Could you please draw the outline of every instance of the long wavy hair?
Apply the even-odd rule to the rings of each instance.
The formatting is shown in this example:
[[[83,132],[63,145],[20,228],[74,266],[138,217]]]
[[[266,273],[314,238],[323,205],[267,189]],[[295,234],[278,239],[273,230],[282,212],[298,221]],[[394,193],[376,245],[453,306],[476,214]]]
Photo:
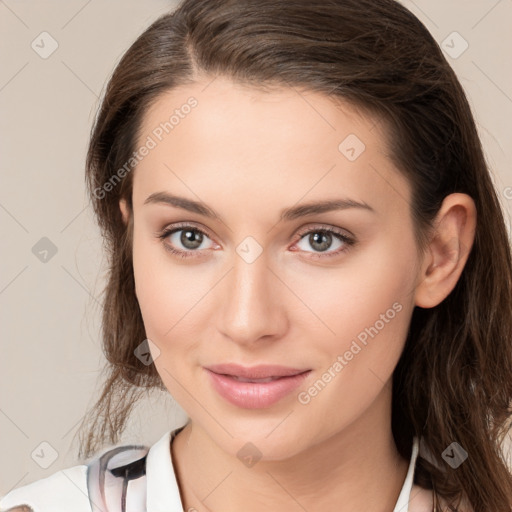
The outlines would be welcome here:
[[[132,172],[118,173],[134,153],[144,114],[163,93],[198,80],[202,76],[220,76],[261,89],[267,86],[300,87],[351,103],[366,112],[377,115],[386,126],[392,160],[409,181],[413,191],[411,209],[419,249],[426,248],[441,201],[452,192],[466,193],[474,199],[478,215],[474,244],[458,283],[449,295],[435,308],[414,308],[405,347],[393,375],[392,428],[398,451],[406,458],[410,457],[413,436],[418,436],[428,457],[419,457],[414,480],[456,510],[466,498],[476,512],[510,512],[512,501],[512,477],[501,446],[510,428],[512,395],[512,276],[511,249],[503,213],[483,153],[473,117],[462,86],[430,33],[412,13],[393,0],[184,0],[174,11],[160,17],[139,36],[120,60],[108,82],[92,131],[86,165],[86,182],[108,254],[108,278],[103,299],[102,342],[106,361],[103,389],[81,426],[79,457],[90,457],[106,443],[118,443],[134,404],[150,389],[166,390],[153,364],[146,366],[133,353],[146,335],[135,292],[132,259],[132,226],[123,223],[118,203],[123,197],[131,209]],[[446,463],[441,454],[456,440],[470,454],[456,470]]]

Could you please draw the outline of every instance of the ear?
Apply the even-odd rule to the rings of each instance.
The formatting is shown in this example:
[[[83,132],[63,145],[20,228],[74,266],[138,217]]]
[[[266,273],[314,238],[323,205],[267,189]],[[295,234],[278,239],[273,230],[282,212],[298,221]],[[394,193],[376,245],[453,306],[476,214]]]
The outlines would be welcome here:
[[[429,308],[436,306],[444,300],[454,288],[464,268],[474,241],[477,217],[476,207],[473,200],[468,194],[454,193],[445,198],[435,220],[435,229],[428,247],[425,252],[415,293],[415,304],[420,307]]]
[[[124,199],[120,199],[119,204],[124,224],[128,225],[130,213],[128,205],[126,200]]]

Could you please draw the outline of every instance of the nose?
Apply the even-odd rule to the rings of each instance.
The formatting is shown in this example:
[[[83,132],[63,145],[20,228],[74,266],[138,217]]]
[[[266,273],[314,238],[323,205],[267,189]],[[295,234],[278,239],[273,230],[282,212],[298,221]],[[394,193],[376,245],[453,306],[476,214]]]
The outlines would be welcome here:
[[[249,263],[237,254],[234,255],[233,266],[220,289],[221,296],[217,297],[220,310],[218,317],[218,329],[222,334],[238,344],[248,346],[256,344],[264,340],[274,340],[282,336],[287,328],[288,322],[282,293],[288,293],[285,286],[278,277],[276,272],[269,265],[267,255],[264,251],[255,261]]]

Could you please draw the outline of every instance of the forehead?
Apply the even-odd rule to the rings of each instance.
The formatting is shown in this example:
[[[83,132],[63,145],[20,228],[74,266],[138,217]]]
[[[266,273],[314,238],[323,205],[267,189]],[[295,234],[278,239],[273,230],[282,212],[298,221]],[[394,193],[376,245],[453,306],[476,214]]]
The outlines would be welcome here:
[[[397,194],[408,202],[408,185],[394,167],[389,157],[385,138],[378,120],[357,110],[350,104],[333,100],[322,94],[293,87],[284,87],[262,90],[234,83],[225,78],[218,77],[168,91],[160,96],[147,111],[142,121],[137,147],[145,145],[151,148],[137,165],[134,178],[134,204],[142,202],[150,194],[161,190],[178,191],[201,198],[215,194],[220,198],[241,197],[247,207],[252,201],[261,209],[261,200],[265,199],[269,206],[277,202],[291,204],[300,200],[316,199],[327,194],[338,197],[342,195],[369,202],[370,198],[382,208],[389,208],[392,202],[396,207]]]

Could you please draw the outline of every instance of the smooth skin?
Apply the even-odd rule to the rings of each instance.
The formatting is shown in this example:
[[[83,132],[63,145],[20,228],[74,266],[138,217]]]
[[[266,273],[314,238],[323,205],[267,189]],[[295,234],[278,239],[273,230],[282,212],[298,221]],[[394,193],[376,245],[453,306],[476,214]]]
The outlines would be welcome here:
[[[390,161],[383,124],[343,102],[336,103],[317,92],[281,87],[268,92],[236,84],[224,77],[203,77],[192,85],[162,94],[145,115],[138,146],[192,96],[199,102],[138,164],[134,172],[132,212],[122,200],[120,206],[125,222],[133,221],[133,260],[137,294],[148,338],[156,345],[154,364],[166,387],[191,419],[172,444],[172,455],[185,510],[235,512],[298,511],[364,510],[368,512],[390,512],[395,505],[410,463],[398,454],[391,431],[391,377],[402,351],[414,307],[434,308],[454,289],[475,238],[476,208],[470,196],[458,193],[445,197],[428,250],[421,255],[414,241],[409,183]],[[300,388],[269,408],[250,410],[231,405],[213,389],[203,366],[228,362],[245,365],[276,364],[312,370]],[[296,395],[311,388],[365,329],[374,325],[396,303],[402,307],[306,405],[299,402]],[[281,210],[306,203],[344,198],[370,205],[373,210],[354,207],[280,221]],[[206,204],[219,218],[215,219],[164,203],[144,202],[159,191]],[[431,511],[431,494],[414,485],[409,512]],[[353,133],[366,147],[352,162],[338,146]],[[161,240],[157,233],[182,222],[205,232],[188,239],[181,230]],[[250,236],[263,251],[249,264],[236,250]],[[248,442],[257,447],[262,459],[249,468],[236,455]],[[323,229],[332,228],[356,241],[350,245],[334,236],[322,239]],[[191,254],[184,259],[168,251],[168,247]]]

